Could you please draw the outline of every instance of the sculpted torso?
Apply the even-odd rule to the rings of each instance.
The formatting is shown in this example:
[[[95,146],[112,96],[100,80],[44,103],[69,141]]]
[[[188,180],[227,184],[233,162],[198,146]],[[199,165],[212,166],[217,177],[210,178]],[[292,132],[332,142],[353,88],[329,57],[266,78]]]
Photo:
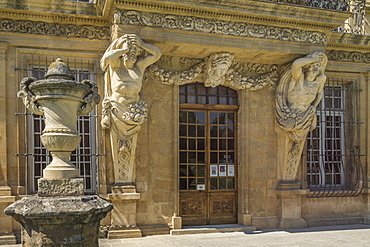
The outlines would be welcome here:
[[[121,61],[118,66],[112,66],[111,82],[112,92],[111,99],[122,104],[128,104],[138,102],[140,99],[139,94],[141,90],[142,84],[142,80],[143,72],[139,67],[135,66],[132,69],[128,69],[120,64],[124,62],[120,59]]]
[[[306,80],[303,75],[299,78],[299,81],[295,83],[294,87],[288,94],[288,100],[290,109],[295,111],[302,112],[306,111],[315,100],[318,96],[318,93],[322,87],[322,86],[325,82],[325,78],[324,77],[319,75],[315,80],[311,81]]]

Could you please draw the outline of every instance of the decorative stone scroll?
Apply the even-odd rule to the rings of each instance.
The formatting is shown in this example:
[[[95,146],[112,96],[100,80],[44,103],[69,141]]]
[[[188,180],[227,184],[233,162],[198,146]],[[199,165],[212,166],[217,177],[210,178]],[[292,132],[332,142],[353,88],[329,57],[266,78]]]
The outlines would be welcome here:
[[[370,63],[370,53],[351,52],[347,51],[339,51],[334,50],[327,52],[328,58],[329,60],[334,61],[346,62],[357,63]]]
[[[226,21],[222,20],[201,18],[199,17],[164,14],[144,12],[141,12],[133,10],[117,10],[114,19],[115,24],[132,25],[152,27],[198,32],[243,37],[268,39],[275,40],[306,43],[322,45],[327,43],[327,39],[325,34],[320,32],[278,27],[241,22]]]
[[[158,64],[151,65],[148,69],[149,73],[154,76],[155,79],[164,84],[169,85],[182,85],[194,82],[198,80],[204,81],[204,85],[207,87],[215,87],[221,85],[228,86],[236,90],[243,89],[247,89],[254,91],[261,89],[268,85],[272,88],[274,88],[279,76],[277,65],[265,65],[257,64],[232,62],[233,54],[226,52],[217,52],[219,53],[214,53],[202,60],[189,59],[181,58],[180,61],[180,65],[189,65],[198,62],[189,68],[181,71],[173,71],[165,69]]]
[[[68,24],[48,23],[40,21],[18,20],[4,19],[0,19],[0,32],[6,32],[23,33],[45,35],[64,36],[68,38],[72,37],[77,38],[97,39],[101,40],[105,40],[109,39],[110,35],[109,27],[107,26],[76,25],[72,24]]]
[[[283,181],[295,181],[302,152],[307,134],[316,127],[317,121],[316,112],[316,108],[321,100],[326,77],[324,74],[327,62],[327,56],[322,52],[315,52],[303,58],[296,59],[291,65],[286,68],[282,75],[276,91],[276,116],[277,124],[286,134],[286,141],[282,175]]]
[[[160,57],[162,53],[157,47],[143,42],[140,37],[134,34],[126,34],[112,42],[101,59],[101,67],[105,74],[105,97],[103,101],[103,117],[101,122],[103,129],[108,129],[110,134],[115,184],[133,184],[135,179],[135,155],[137,136],[142,124],[147,119],[147,107],[145,102],[140,99],[140,93],[143,81],[143,75],[146,67],[157,61]],[[144,56],[144,51],[148,54]]]

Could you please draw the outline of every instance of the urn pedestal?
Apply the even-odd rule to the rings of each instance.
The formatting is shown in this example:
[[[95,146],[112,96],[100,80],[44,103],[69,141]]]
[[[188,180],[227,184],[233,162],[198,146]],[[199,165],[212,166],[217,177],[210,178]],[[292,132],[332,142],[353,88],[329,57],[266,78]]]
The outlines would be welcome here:
[[[52,161],[43,171],[43,178],[38,180],[38,196],[29,196],[13,203],[4,210],[6,214],[13,217],[23,226],[22,241],[22,246],[84,246],[89,247],[98,246],[99,226],[100,221],[113,207],[108,201],[95,195],[84,195],[83,179],[79,178],[79,171],[70,161],[70,153],[77,148],[81,138],[78,134],[77,127],[77,117],[88,114],[99,101],[96,83],[86,80],[81,82],[75,81],[68,66],[58,58],[49,68],[44,80],[38,80],[34,78],[24,78],[21,83],[21,90],[17,93],[27,108],[34,113],[44,117],[45,125],[41,138],[42,144],[52,153]]]

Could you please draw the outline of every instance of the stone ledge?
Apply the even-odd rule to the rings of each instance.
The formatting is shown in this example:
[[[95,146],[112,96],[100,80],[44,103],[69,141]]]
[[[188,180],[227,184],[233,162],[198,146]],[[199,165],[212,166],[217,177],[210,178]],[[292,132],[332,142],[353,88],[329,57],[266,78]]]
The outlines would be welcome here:
[[[14,245],[16,244],[16,240],[15,236],[11,233],[12,234],[4,234],[6,235],[2,234],[0,237],[0,245]]]
[[[11,188],[8,186],[0,186],[0,196],[11,196]]]
[[[93,247],[98,247],[98,237],[99,223],[113,207],[109,202],[97,196],[79,196],[57,197],[44,197],[34,196],[26,197],[13,203],[4,210],[5,214],[9,215],[22,224],[22,238],[23,246],[70,246]]]
[[[128,228],[128,229],[110,230],[108,233],[108,239],[113,239],[130,238],[138,238],[142,237],[142,233],[140,229],[138,228]]]
[[[256,226],[245,226],[234,224],[230,225],[210,225],[204,226],[186,227],[182,228],[184,229],[170,230],[170,234],[173,235],[195,234],[215,233],[228,232],[251,232],[256,230]]]
[[[277,217],[273,216],[269,217],[252,217],[252,225],[255,226],[256,226],[257,230],[262,229],[277,229],[278,227],[279,220]]]
[[[97,212],[108,212],[114,207],[109,202],[95,195],[87,196],[80,196],[58,197],[45,197],[33,196],[25,197],[17,201],[6,208],[4,212],[8,215],[19,218],[20,217],[31,217],[33,221],[41,220],[40,224],[48,224],[48,219],[52,220],[56,217],[68,218],[69,217],[84,217],[87,215],[91,214],[93,209]]]
[[[281,196],[292,196],[301,195],[305,195],[309,193],[309,190],[303,189],[298,189],[296,190],[277,190],[275,191],[276,195]]]
[[[15,202],[16,198],[15,196],[0,196],[0,203],[10,203]]]
[[[300,218],[283,218],[279,220],[279,229],[292,229],[307,228],[307,223],[304,219]]]
[[[320,226],[333,225],[343,225],[358,224],[362,224],[366,222],[367,217],[361,214],[344,214],[342,215],[329,215],[309,216],[305,216],[301,217],[307,222],[308,227]]]
[[[140,199],[140,193],[123,193],[121,194],[108,194],[108,199],[111,200],[136,200]]]

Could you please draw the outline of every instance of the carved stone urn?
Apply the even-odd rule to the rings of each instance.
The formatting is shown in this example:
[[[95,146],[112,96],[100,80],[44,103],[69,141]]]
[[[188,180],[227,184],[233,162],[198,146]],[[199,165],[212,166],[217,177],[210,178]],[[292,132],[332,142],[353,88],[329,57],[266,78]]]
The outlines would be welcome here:
[[[99,102],[100,98],[97,92],[97,87],[94,82],[87,80],[81,82],[75,81],[69,68],[61,59],[58,59],[50,65],[44,80],[36,80],[36,78],[28,77],[24,78],[21,83],[21,89],[18,94],[22,99],[28,109],[36,114],[44,116],[45,128],[41,137],[41,142],[52,154],[52,162],[43,170],[43,178],[71,178],[79,176],[79,172],[70,161],[70,155],[79,145],[81,137],[78,136],[77,125],[77,117],[88,114],[93,108]]]
[[[77,117],[88,114],[100,100],[95,82],[87,80],[81,82],[75,81],[69,68],[61,59],[57,59],[48,69],[45,79],[41,80],[31,77],[24,78],[21,82],[21,90],[17,93],[29,110],[44,117],[45,125],[41,138],[42,144],[52,153],[52,162],[43,170],[43,178],[38,180],[38,196],[29,196],[15,202],[5,209],[5,213],[15,218],[23,227],[22,246],[98,246],[98,233],[100,220],[113,208],[109,202],[96,195],[84,195],[83,179],[79,177],[79,171],[70,161],[70,153],[77,148],[80,142],[77,129]]]

